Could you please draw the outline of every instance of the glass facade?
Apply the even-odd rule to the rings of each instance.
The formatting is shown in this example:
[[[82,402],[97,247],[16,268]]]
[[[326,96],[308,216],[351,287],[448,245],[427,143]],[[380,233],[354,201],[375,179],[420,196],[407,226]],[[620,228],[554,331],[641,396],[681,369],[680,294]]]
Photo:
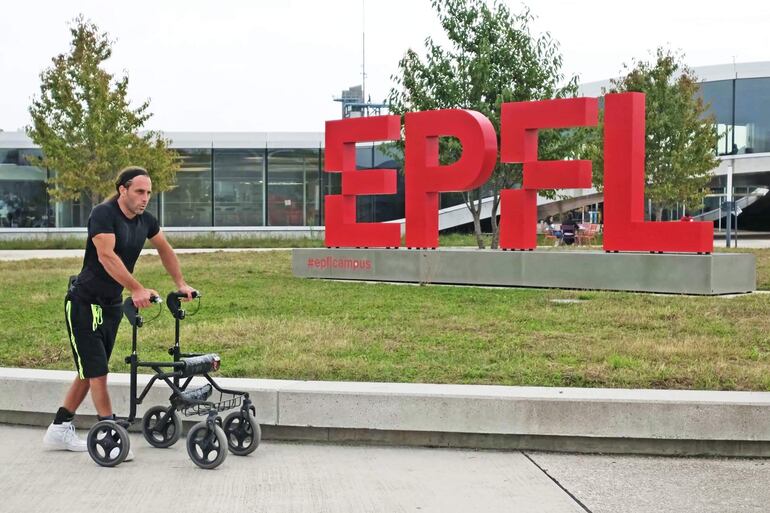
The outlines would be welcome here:
[[[264,226],[263,218],[264,170],[265,163],[264,151],[252,149],[213,149],[214,187],[214,226]]]
[[[41,156],[40,150],[34,149],[0,149],[0,227],[49,227],[54,225],[54,214],[45,184],[49,176],[48,171],[31,165],[30,158]]]
[[[176,178],[176,184],[169,190],[153,196],[147,210],[157,216],[163,226],[175,227],[244,226],[321,226],[324,194],[340,193],[339,174],[322,173],[322,150],[301,148],[271,149],[245,148],[175,149],[181,158],[181,166]],[[39,149],[0,148],[0,228],[17,227],[85,227],[92,205],[90,198],[84,195],[79,201],[55,202],[50,198],[46,184],[54,172],[30,165],[28,157],[42,155]]]
[[[302,149],[270,149],[267,153],[268,162],[267,169],[267,225],[272,226],[312,226],[320,224],[320,150]]]
[[[715,117],[718,131],[717,154],[724,155],[770,152],[770,78],[746,78],[701,83],[701,94],[703,99],[709,106],[710,113]]]
[[[177,151],[181,158],[181,168],[177,174],[175,186],[170,190],[162,193],[162,214],[160,220],[162,225],[167,226],[191,227],[198,226],[212,226],[212,149],[181,149]]]
[[[709,112],[714,116],[716,124],[718,136],[717,145],[717,154],[722,155],[731,154],[736,143],[733,127],[733,80],[722,80],[701,84],[701,93],[703,100],[709,108]]]
[[[735,81],[735,129],[738,153],[757,153],[770,152],[770,78],[756,78],[752,79],[740,79]]]

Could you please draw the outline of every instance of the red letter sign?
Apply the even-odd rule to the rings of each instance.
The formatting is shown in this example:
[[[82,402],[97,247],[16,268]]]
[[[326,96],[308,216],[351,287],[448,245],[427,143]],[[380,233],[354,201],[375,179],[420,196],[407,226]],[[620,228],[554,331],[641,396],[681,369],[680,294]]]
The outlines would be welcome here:
[[[374,247],[400,247],[400,225],[391,223],[356,223],[356,195],[387,194],[396,194],[396,171],[391,169],[357,171],[355,143],[400,139],[400,117],[395,115],[330,121],[326,123],[325,172],[341,172],[342,188],[342,195],[326,195],[325,200],[325,243],[326,247],[349,246]]]
[[[436,248],[438,244],[438,224],[439,192],[472,190],[484,184],[490,176],[495,165],[497,153],[497,143],[494,128],[489,120],[480,113],[468,110],[451,109],[409,113],[405,115],[406,146],[405,151],[405,183],[406,245],[411,248]],[[453,136],[460,140],[462,147],[462,154],[459,160],[449,165],[439,165],[439,136]]]
[[[465,191],[480,187],[488,180],[495,166],[497,146],[493,125],[481,114],[470,110],[450,109],[408,113],[405,117],[405,175],[406,245],[411,248],[436,248],[438,244],[439,192]],[[641,92],[605,95],[604,160],[604,249],[610,251],[694,252],[709,253],[713,252],[712,224],[707,222],[644,222],[645,151],[645,97]],[[536,245],[537,190],[556,188],[591,188],[591,162],[580,160],[538,161],[538,129],[564,128],[597,125],[598,100],[594,98],[573,98],[503,104],[501,114],[501,162],[523,163],[522,189],[501,191],[500,219],[500,247],[504,249],[534,249]],[[379,116],[327,122],[325,171],[342,173],[342,195],[326,196],[326,246],[395,247],[400,246],[400,226],[392,223],[356,223],[356,196],[367,194],[392,194],[396,192],[396,170],[356,171],[355,142],[397,140],[401,137],[399,116]],[[460,160],[448,165],[439,165],[439,140],[441,136],[455,136],[463,146]]]
[[[523,183],[521,189],[510,189],[501,191],[500,220],[500,248],[505,249],[535,249],[537,241],[536,226],[537,208],[537,189],[568,188],[590,188],[592,183],[591,161],[585,160],[559,161],[538,161],[538,128],[565,128],[581,126],[596,126],[598,119],[598,101],[594,98],[573,98],[503,104],[501,110],[501,162],[523,163]]]
[[[604,251],[638,251],[711,253],[713,249],[713,227],[711,222],[644,222],[645,148],[645,96],[641,93],[606,94],[605,100],[604,155]]]

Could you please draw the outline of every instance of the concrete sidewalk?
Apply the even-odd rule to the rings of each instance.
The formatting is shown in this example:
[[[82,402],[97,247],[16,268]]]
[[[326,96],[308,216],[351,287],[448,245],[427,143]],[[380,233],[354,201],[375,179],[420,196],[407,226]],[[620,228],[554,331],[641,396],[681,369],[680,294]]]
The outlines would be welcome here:
[[[131,436],[135,459],[110,469],[97,466],[86,453],[48,452],[41,449],[42,428],[25,428],[0,425],[0,510],[17,513],[59,512],[72,513],[191,511],[211,513],[270,512],[390,513],[411,511],[445,513],[535,511],[546,513],[578,513],[586,511],[525,456],[516,452],[481,452],[465,450],[339,446],[310,444],[264,443],[255,453],[246,457],[229,456],[216,470],[201,470],[189,460],[183,439],[169,449],[156,449],[149,446],[139,434]]]
[[[0,426],[0,511],[19,513],[73,513],[191,511],[218,513],[286,512],[375,513],[415,512],[458,513],[480,512],[569,513],[731,513],[766,512],[770,499],[768,484],[770,460],[583,455],[512,451],[507,452],[403,447],[379,447],[305,443],[265,442],[248,458],[231,455],[215,470],[200,470],[188,458],[183,439],[169,449],[152,449],[138,433],[131,436],[135,460],[110,469],[97,466],[86,453],[52,452],[41,450],[42,427]]]

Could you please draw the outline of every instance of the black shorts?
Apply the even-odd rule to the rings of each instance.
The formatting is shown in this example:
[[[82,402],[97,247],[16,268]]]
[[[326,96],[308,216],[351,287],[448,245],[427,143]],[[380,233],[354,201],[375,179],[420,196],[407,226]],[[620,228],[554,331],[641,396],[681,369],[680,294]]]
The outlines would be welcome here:
[[[112,306],[103,306],[85,303],[73,298],[68,294],[65,298],[65,320],[78,376],[82,379],[104,376],[108,373],[108,364],[114,345],[121,318],[121,310],[120,305]]]

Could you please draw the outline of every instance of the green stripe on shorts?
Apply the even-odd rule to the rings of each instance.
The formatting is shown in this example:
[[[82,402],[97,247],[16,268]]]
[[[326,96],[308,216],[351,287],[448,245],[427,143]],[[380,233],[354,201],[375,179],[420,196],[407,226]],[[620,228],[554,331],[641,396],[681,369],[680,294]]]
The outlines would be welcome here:
[[[69,299],[66,302],[65,308],[67,316],[67,320],[69,329],[69,334],[70,342],[74,350],[77,357],[76,365],[78,371],[78,375],[80,379],[85,379],[83,372],[83,368],[82,363],[74,336],[73,326],[71,318],[71,307],[72,303]]]

